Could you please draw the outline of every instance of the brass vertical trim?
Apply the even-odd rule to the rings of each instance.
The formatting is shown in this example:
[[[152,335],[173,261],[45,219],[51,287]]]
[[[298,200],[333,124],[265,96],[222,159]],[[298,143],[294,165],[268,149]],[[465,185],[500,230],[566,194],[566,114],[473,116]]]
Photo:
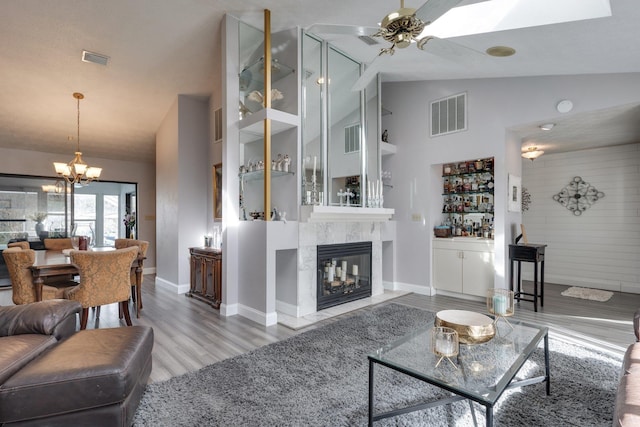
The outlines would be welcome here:
[[[265,117],[264,122],[264,213],[266,222],[271,220],[271,128],[271,120]],[[271,66],[272,62],[271,51],[271,37],[270,10],[264,9],[264,91],[264,109],[271,109]]]

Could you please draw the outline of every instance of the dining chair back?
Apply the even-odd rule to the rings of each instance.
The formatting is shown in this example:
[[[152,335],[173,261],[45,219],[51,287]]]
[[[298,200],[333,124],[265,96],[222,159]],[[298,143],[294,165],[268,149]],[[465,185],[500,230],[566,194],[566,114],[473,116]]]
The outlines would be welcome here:
[[[78,301],[82,304],[81,329],[86,329],[89,308],[114,303],[120,303],[128,326],[132,326],[128,308],[128,301],[131,293],[130,278],[131,265],[138,255],[138,247],[131,247],[109,251],[72,251],[70,255],[71,263],[77,267],[80,278],[79,285],[67,290],[64,294],[66,298]]]
[[[149,243],[148,241],[133,239],[128,239],[120,238],[115,240],[115,248],[119,249],[131,247],[138,247],[138,252],[139,256],[145,257],[148,249]],[[136,287],[136,279],[135,272],[131,271],[130,277],[131,285]]]
[[[144,240],[120,238],[115,240],[115,248],[120,249],[130,247],[138,247],[139,253],[138,251],[139,256],[146,257],[147,249],[148,251],[149,242]],[[136,296],[135,288],[137,285],[136,275],[135,271],[131,270],[130,275],[130,280],[132,288],[132,295]],[[142,301],[136,301],[134,297],[135,300],[139,309],[143,308],[142,307]],[[144,275],[140,277],[140,285],[142,284]],[[139,295],[141,300],[141,292],[136,293]]]
[[[18,305],[31,303],[37,301],[36,294],[36,290],[32,273],[30,267],[35,263],[35,251],[31,249],[23,249],[19,247],[13,247],[4,250],[2,254],[4,258],[8,271],[12,286],[12,299],[14,304]],[[53,285],[43,285],[42,294],[42,300],[64,298],[64,292],[71,287],[71,283],[67,282],[60,282]]]
[[[19,241],[15,242],[11,242],[7,244],[7,247],[10,248],[14,247],[18,247],[24,250],[26,250],[30,249],[30,246],[28,241]]]
[[[73,247],[71,238],[45,238],[43,242],[46,250],[58,250],[60,251],[66,249],[72,249]]]

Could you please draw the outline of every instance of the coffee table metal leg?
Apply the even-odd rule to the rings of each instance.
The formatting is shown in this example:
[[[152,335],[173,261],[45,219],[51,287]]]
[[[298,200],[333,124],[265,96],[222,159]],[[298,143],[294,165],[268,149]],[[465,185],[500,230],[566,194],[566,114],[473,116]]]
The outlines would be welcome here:
[[[488,427],[492,427],[493,425],[493,406],[486,406],[486,426]]]
[[[545,363],[545,370],[546,390],[546,394],[550,396],[550,374],[549,357],[548,334],[544,336],[544,341]]]
[[[369,360],[369,403],[368,420],[368,424],[370,427],[373,426],[373,421],[374,399],[374,364],[372,360]]]

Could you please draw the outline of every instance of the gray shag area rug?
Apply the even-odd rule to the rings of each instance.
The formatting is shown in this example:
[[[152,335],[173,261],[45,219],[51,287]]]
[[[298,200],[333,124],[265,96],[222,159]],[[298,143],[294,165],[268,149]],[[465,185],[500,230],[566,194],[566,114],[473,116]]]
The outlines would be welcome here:
[[[352,316],[253,351],[147,387],[135,417],[134,426],[362,426],[367,425],[368,407],[368,354],[425,324],[433,325],[434,313],[396,304],[389,304],[371,308]],[[509,390],[503,395],[494,411],[496,426],[611,426],[615,395],[621,368],[621,358],[550,338],[551,396],[546,396],[544,383]],[[376,412],[446,396],[441,390],[379,366],[376,370]],[[375,426],[461,426],[474,425],[468,401],[450,404],[375,422]],[[539,347],[525,367],[527,377],[542,375],[544,367],[543,349]],[[484,407],[474,404],[478,425],[484,425]]]

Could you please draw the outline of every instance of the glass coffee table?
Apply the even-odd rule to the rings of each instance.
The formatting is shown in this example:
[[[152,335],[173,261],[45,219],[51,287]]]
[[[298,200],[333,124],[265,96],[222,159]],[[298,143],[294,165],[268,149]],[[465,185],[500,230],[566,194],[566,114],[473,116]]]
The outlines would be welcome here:
[[[384,346],[368,356],[369,362],[369,425],[372,426],[374,421],[467,399],[486,406],[486,426],[493,426],[493,407],[507,389],[545,382],[547,396],[550,392],[550,376],[548,342],[548,328],[529,324],[515,320],[510,320],[512,328],[505,322],[497,322],[495,337],[485,343],[469,345],[461,343],[458,356],[452,358],[452,363],[441,363],[436,367],[440,357],[433,353],[431,349],[432,326],[427,326],[411,333],[391,344]],[[392,369],[452,393],[450,397],[434,401],[427,402],[375,415],[374,382],[374,368],[377,364]],[[516,374],[529,358],[542,340],[544,340],[545,375],[527,379],[515,380]],[[475,420],[472,403],[471,413]]]

